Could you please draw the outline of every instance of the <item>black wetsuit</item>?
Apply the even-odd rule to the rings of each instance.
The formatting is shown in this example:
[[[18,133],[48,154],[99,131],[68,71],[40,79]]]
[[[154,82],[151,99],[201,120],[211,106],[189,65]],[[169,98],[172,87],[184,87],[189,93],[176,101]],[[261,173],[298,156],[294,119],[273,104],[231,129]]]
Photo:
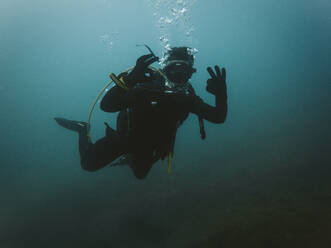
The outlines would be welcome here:
[[[110,129],[107,135],[93,144],[87,144],[87,138],[80,134],[80,143],[81,163],[83,168],[90,171],[94,171],[99,169],[110,163],[123,154],[131,154],[132,162],[130,166],[135,174],[136,177],[141,179],[145,177],[156,160],[165,158],[173,148],[176,134],[178,127],[183,123],[190,113],[194,113],[202,118],[214,123],[224,123],[227,112],[227,99],[226,92],[215,95],[215,107],[205,103],[199,97],[195,95],[194,90],[191,84],[187,83],[189,94],[184,95],[178,94],[162,94],[157,91],[145,91],[138,88],[127,91],[116,85],[106,93],[101,102],[101,110],[108,112],[120,112],[117,119],[117,131]],[[147,82],[151,85],[160,83],[159,82]]]

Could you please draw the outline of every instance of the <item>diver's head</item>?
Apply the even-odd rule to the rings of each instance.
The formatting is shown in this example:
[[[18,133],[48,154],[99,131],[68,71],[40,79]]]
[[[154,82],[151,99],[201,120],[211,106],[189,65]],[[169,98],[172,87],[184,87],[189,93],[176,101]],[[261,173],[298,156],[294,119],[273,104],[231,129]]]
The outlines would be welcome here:
[[[164,66],[163,70],[165,74],[169,81],[176,83],[176,84],[185,83],[190,79],[192,75],[196,70],[197,69],[193,68],[194,60],[193,50],[191,48],[185,47],[173,47],[165,53],[164,60]]]

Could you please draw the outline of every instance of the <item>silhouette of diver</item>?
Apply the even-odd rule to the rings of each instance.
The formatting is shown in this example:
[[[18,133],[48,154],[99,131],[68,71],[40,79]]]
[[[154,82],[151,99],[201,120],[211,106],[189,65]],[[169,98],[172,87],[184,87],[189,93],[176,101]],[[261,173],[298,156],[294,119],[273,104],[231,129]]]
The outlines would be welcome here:
[[[206,90],[215,96],[215,107],[204,102],[201,98],[197,96],[189,80],[196,70],[193,66],[194,62],[194,57],[192,49],[187,47],[174,47],[166,52],[164,59],[164,65],[160,71],[153,70],[148,66],[159,60],[152,52],[137,59],[134,69],[129,73],[122,73],[118,76],[130,90],[125,90],[117,85],[110,89],[102,99],[100,107],[104,112],[119,112],[117,119],[117,131],[106,124],[106,136],[93,143],[88,140],[88,128],[86,122],[69,120],[62,118],[55,118],[56,122],[60,125],[79,134],[79,149],[82,169],[89,171],[97,171],[123,155],[127,157],[126,161],[138,179],[144,179],[154,163],[160,159],[164,159],[173,150],[177,129],[186,119],[191,112],[199,116],[200,124],[204,118],[213,123],[224,123],[227,115],[227,105],[226,72],[224,67],[221,71],[219,66],[215,66],[215,73],[211,67],[206,68],[211,77],[207,81]],[[200,130],[203,136],[205,130]]]

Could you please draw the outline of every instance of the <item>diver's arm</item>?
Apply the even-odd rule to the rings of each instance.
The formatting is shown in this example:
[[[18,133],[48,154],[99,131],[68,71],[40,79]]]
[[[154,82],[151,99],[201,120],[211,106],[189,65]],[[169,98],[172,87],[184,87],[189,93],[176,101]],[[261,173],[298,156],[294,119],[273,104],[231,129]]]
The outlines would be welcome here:
[[[224,123],[226,119],[228,106],[227,103],[227,99],[226,95],[218,94],[219,95],[215,95],[215,107],[208,104],[204,102],[199,98],[199,101],[194,105],[196,105],[192,110],[191,112],[196,114],[209,121],[213,123]]]
[[[205,103],[197,96],[198,100],[193,101],[195,102],[194,107],[192,112],[211,122],[216,123],[224,123],[226,119],[228,107],[227,102],[226,76],[225,68],[222,68],[222,73],[218,66],[215,66],[216,75],[213,71],[209,66],[207,69],[211,77],[211,78],[207,80],[207,85],[206,90],[211,94],[215,95],[215,107],[209,105]]]

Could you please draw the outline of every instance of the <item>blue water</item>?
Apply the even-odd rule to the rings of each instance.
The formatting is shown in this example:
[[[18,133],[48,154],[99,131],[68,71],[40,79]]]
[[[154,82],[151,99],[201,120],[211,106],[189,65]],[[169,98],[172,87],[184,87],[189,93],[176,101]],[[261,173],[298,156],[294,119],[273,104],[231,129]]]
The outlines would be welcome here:
[[[0,146],[0,247],[202,247],[329,247],[331,226],[330,199],[331,99],[331,2],[326,0],[272,0],[234,1],[226,0],[188,1],[70,0],[46,1],[0,0],[0,124],[2,135]],[[107,167],[95,173],[86,172],[80,168],[77,134],[61,129],[52,118],[56,116],[86,121],[89,109],[99,91],[109,80],[109,72],[119,73],[134,65],[137,58],[148,51],[136,44],[147,43],[160,57],[167,46],[189,46],[198,49],[195,66],[198,70],[191,80],[196,91],[207,103],[214,104],[213,96],[204,91],[208,74],[205,67],[217,64],[227,69],[228,98],[229,108],[227,121],[222,126],[205,122],[208,139],[201,141],[196,116],[191,115],[180,129],[177,137],[172,174],[167,175],[167,164],[164,160],[155,165],[145,180],[137,180],[128,167]],[[105,119],[114,126],[116,115],[104,113],[97,108],[92,115],[92,137],[94,141],[103,136]]]

